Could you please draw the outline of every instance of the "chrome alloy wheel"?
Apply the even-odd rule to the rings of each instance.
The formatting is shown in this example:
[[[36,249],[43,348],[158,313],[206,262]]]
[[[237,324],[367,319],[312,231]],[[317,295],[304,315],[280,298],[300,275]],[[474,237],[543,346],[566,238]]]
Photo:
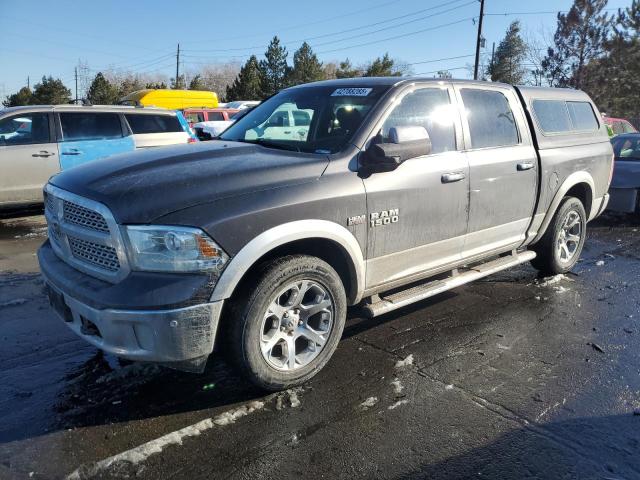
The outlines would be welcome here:
[[[289,284],[276,295],[265,313],[261,330],[261,350],[263,357],[269,365],[276,369],[284,371],[293,371],[306,366],[320,354],[329,338],[333,326],[335,312],[333,299],[327,289],[319,283],[309,280],[300,280]]]
[[[583,231],[581,218],[578,212],[574,210],[569,210],[562,224],[557,241],[556,248],[559,261],[566,264],[572,260],[579,248]]]

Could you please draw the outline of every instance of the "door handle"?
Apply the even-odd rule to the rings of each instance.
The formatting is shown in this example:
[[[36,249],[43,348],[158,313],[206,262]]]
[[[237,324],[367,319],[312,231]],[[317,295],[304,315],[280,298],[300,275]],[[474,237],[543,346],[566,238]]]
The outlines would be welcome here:
[[[39,151],[41,152],[32,154],[32,157],[44,157],[44,158],[55,155],[56,154],[51,152],[45,151]]]
[[[465,179],[466,177],[464,173],[460,172],[456,172],[454,173],[447,173],[442,175],[441,180],[442,183],[453,183],[458,182]]]
[[[523,162],[517,164],[517,171],[524,171],[529,170],[534,168],[534,163],[532,162]]]
[[[62,154],[65,155],[80,155],[82,152],[78,150],[74,149],[73,150],[63,151]]]

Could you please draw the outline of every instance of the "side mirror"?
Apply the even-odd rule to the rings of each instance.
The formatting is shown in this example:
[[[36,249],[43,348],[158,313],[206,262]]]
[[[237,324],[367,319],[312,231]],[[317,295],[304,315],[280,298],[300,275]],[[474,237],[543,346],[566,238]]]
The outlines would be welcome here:
[[[386,172],[394,170],[405,161],[414,158],[431,154],[432,148],[432,144],[428,133],[424,127],[420,126],[402,126],[398,127],[392,127],[389,132],[389,137],[390,143],[383,143],[373,144],[362,154],[362,164],[369,172]]]

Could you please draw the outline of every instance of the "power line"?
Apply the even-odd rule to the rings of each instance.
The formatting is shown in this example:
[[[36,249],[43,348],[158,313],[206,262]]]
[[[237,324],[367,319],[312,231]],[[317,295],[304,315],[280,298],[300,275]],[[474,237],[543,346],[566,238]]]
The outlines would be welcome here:
[[[329,37],[352,32],[391,22],[443,7],[458,3],[466,0],[452,0],[427,8],[415,11],[411,13],[388,19],[343,30],[305,38],[280,43],[283,45],[290,45],[312,40]],[[315,44],[315,46],[319,46],[351,39],[364,35],[368,35],[395,28],[446,13],[473,4],[477,0],[471,0],[461,5],[429,15],[398,24],[386,27],[370,32],[363,33],[356,36],[339,39],[320,44]],[[187,49],[186,52],[220,52],[243,51],[266,48],[264,45],[253,45],[255,46],[229,48],[227,49]],[[195,57],[198,55],[191,55],[190,56]]]
[[[416,62],[408,63],[405,65],[410,66],[423,64],[436,63],[441,61],[445,61],[459,59],[472,57],[475,55],[473,54],[466,54],[468,55],[463,55],[444,58],[429,60]]]
[[[536,11],[514,12],[499,12],[485,13],[484,16],[498,16],[533,15],[554,14],[565,13],[569,13],[568,9],[563,11],[556,10],[550,10],[546,11]],[[601,11],[618,11],[618,8],[609,8],[608,9],[604,9]]]

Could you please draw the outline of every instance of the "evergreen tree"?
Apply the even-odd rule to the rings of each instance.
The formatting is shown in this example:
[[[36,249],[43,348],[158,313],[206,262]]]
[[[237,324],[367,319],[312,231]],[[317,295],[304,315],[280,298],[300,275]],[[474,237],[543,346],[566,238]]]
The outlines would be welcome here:
[[[118,88],[107,80],[101,72],[97,73],[88,90],[87,94],[87,98],[91,104],[98,105],[110,105],[118,103],[119,95]]]
[[[7,96],[5,100],[2,102],[5,107],[23,106],[33,104],[33,95],[31,91],[28,87],[22,87],[17,93]]]
[[[344,60],[346,61],[341,62],[335,72],[336,78],[350,78],[362,76],[362,71],[354,67],[353,66],[348,58]]]
[[[54,79],[50,75],[49,77],[43,76],[41,82],[35,85],[33,93],[32,104],[45,105],[53,105],[70,103],[72,99],[71,92],[63,83],[60,79]]]
[[[313,52],[310,45],[305,41],[300,48],[294,53],[293,62],[293,66],[289,73],[288,85],[296,85],[321,80],[325,78],[322,63],[318,61],[317,56]]]
[[[389,57],[388,53],[385,53],[383,57],[379,57],[374,60],[367,68],[363,75],[365,77],[397,76],[401,76],[401,72],[397,71],[394,67],[395,61]]]
[[[157,82],[149,82],[144,85],[145,90],[146,89],[168,89],[167,85],[165,82],[161,82],[155,81]]]
[[[523,64],[527,54],[527,47],[520,34],[521,29],[519,21],[514,21],[508,28],[504,38],[496,49],[494,60],[487,70],[488,74],[493,82],[502,82],[514,85],[523,84],[527,75],[527,71]]]
[[[262,72],[258,61],[255,55],[252,55],[241,69],[238,75],[231,85],[227,87],[225,100],[229,101],[240,100],[259,100],[263,98],[262,77]]]
[[[202,78],[201,75],[197,74],[191,80],[188,87],[189,90],[206,90],[206,87]]]
[[[178,89],[182,90],[186,89],[186,80],[184,75],[179,75],[177,79],[173,78],[171,78],[171,89]]]
[[[585,68],[589,62],[601,56],[604,50],[610,27],[610,20],[604,10],[607,5],[608,0],[574,0],[574,3],[568,13],[558,13],[557,22],[557,27],[554,37],[554,47],[550,49],[542,64],[543,69],[550,85],[569,86],[580,89],[585,81]]]
[[[265,60],[260,61],[260,69],[262,73],[262,77],[263,99],[276,93],[287,86],[287,81],[290,68],[287,63],[287,51],[285,47],[280,45],[280,41],[278,37],[274,36],[265,53]]]

